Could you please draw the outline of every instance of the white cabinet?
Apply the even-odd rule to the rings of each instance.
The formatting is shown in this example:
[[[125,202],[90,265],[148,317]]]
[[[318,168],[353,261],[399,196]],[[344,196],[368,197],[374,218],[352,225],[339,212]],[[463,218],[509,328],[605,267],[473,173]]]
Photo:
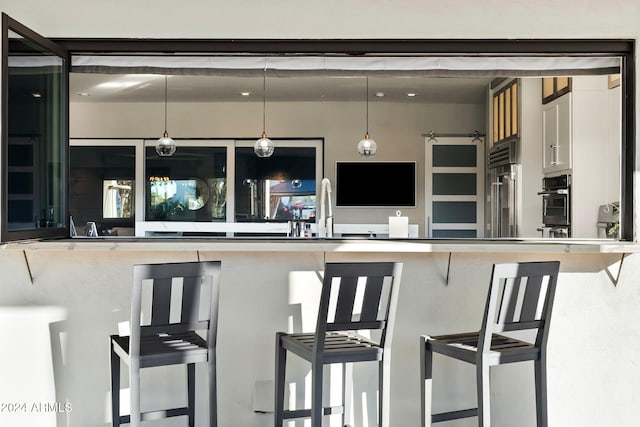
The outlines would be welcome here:
[[[543,122],[543,173],[549,173],[572,169],[572,94],[568,93],[543,106],[542,116]]]
[[[545,175],[555,175],[566,173],[572,176],[571,198],[571,216],[572,238],[594,238],[598,236],[597,226],[599,206],[604,205],[620,200],[621,94],[619,90],[609,89],[606,74],[596,76],[573,76],[571,91],[542,106],[542,153],[543,157],[542,170]]]

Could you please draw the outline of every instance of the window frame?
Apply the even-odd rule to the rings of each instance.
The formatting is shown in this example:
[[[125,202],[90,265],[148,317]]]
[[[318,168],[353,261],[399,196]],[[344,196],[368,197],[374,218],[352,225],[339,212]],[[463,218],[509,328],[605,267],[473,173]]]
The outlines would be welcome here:
[[[164,53],[181,54],[206,53],[295,55],[304,54],[314,55],[337,54],[362,56],[369,55],[398,55],[405,54],[475,56],[493,55],[498,56],[543,56],[547,55],[570,56],[612,56],[621,58],[622,109],[621,178],[621,227],[619,241],[633,241],[635,237],[634,213],[635,209],[634,180],[636,157],[636,75],[635,62],[636,48],[634,39],[403,39],[360,39],[356,40],[320,39],[148,39],[93,39],[59,38],[54,40],[73,54],[102,53]]]

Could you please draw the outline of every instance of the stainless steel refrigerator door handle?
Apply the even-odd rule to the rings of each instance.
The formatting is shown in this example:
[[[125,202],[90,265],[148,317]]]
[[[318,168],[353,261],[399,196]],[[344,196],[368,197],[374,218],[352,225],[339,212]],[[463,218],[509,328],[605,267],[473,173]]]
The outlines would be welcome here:
[[[510,204],[509,209],[510,213],[509,218],[509,223],[510,235],[507,237],[516,237],[518,232],[517,223],[516,216],[517,218],[517,205],[516,194],[515,181],[511,180],[508,188],[509,192],[509,200]]]
[[[492,211],[496,213],[491,215],[492,227],[492,237],[499,237],[499,218],[500,214],[499,209],[499,200],[498,196],[499,192],[499,187],[503,184],[500,182],[493,182],[491,185],[491,195],[493,207]]]

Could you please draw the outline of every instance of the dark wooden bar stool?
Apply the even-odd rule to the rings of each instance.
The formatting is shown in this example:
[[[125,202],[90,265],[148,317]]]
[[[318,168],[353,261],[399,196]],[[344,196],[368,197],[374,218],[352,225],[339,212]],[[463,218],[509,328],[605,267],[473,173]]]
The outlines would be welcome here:
[[[110,340],[111,348],[111,376],[112,426],[118,426],[122,423],[129,423],[135,427],[139,427],[142,421],[177,416],[188,416],[189,427],[194,427],[195,403],[195,363],[205,362],[208,366],[209,412],[209,427],[217,427],[216,388],[216,366],[215,359],[219,285],[221,266],[219,261],[135,265],[131,312],[131,336],[112,335]],[[140,368],[187,364],[187,385],[188,403],[187,407],[140,413]],[[131,416],[120,416],[120,360],[128,364],[129,370]],[[152,284],[151,311],[149,324],[142,324],[143,287],[146,283]]]
[[[559,261],[494,264],[482,327],[479,332],[434,336],[421,336],[420,341],[421,399],[422,406],[421,425],[425,427],[428,416],[431,423],[477,416],[479,427],[490,427],[490,367],[502,364],[534,360],[537,427],[547,427],[547,417],[546,351],[550,321],[559,267]],[[434,352],[476,365],[477,392],[478,408],[436,414],[426,413],[426,400],[432,400],[432,364]],[[523,330],[537,330],[535,342],[531,343],[508,337],[497,333]]]
[[[383,397],[383,360],[387,345],[386,334],[389,323],[393,321],[393,313],[399,280],[403,264],[387,262],[371,263],[326,263],[315,333],[303,333],[289,334],[280,332],[276,334],[275,399],[274,426],[281,427],[284,420],[307,417],[311,417],[311,427],[321,427],[323,415],[342,414],[345,425],[345,414],[344,407],[346,398],[343,383],[343,407],[324,408],[322,400],[323,394],[323,367],[327,364],[339,363],[343,364],[367,361],[378,361],[378,373],[379,419],[382,420]],[[288,350],[311,363],[312,381],[311,409],[284,410],[286,361]],[[381,339],[376,342],[355,332],[359,330],[381,331]]]

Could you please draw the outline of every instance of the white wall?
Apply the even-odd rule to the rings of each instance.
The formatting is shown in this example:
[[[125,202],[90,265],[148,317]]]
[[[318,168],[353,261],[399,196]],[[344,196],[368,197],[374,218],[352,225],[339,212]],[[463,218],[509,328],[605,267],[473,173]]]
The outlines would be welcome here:
[[[541,78],[530,78],[521,80],[521,134],[520,155],[522,176],[521,185],[521,198],[522,202],[519,206],[520,210],[517,215],[521,218],[519,233],[520,237],[541,237],[540,232],[536,229],[542,226],[542,199],[536,194],[541,191],[542,179],[542,139]]]
[[[191,0],[187,8],[170,0],[142,0],[135,2],[120,0],[97,4],[80,0],[68,0],[51,8],[42,0],[13,1],[3,0],[0,8],[16,19],[48,36],[83,37],[250,38],[552,38],[582,38],[637,37],[639,33],[637,20],[640,15],[640,5],[633,0],[619,0],[606,3],[590,0],[567,2],[544,0],[533,2],[494,0],[479,2],[456,0],[445,2],[430,0],[379,0],[373,2],[367,0],[302,2],[295,0],[274,0],[267,3],[255,0],[232,1]]]
[[[573,78],[572,85],[572,157],[572,236],[578,238],[586,238],[597,236],[598,231],[594,219],[597,219],[598,207],[620,200],[620,186],[612,185],[613,179],[620,174],[620,134],[614,130],[614,124],[620,122],[620,103],[615,104],[611,101],[620,95],[620,88],[609,90],[607,76],[582,76]],[[600,174],[595,174],[596,169]]]
[[[418,161],[417,207],[402,209],[403,214],[409,217],[410,223],[420,225],[420,236],[424,234],[424,133],[432,130],[442,133],[470,133],[474,131],[485,132],[485,106],[466,104],[421,104],[374,102],[369,106],[369,131],[379,146],[375,160]],[[356,149],[357,143],[363,137],[365,108],[363,102],[317,102],[289,103],[275,102],[267,105],[267,132],[270,137],[323,137],[325,141],[324,174],[334,182],[336,161],[362,160]],[[158,138],[164,129],[164,105],[160,103],[72,103],[70,107],[70,134],[72,138]],[[239,137],[257,138],[262,129],[262,103],[170,103],[168,111],[168,131],[173,138],[220,137],[224,138]],[[386,223],[396,209],[335,208],[334,213],[335,223]]]

